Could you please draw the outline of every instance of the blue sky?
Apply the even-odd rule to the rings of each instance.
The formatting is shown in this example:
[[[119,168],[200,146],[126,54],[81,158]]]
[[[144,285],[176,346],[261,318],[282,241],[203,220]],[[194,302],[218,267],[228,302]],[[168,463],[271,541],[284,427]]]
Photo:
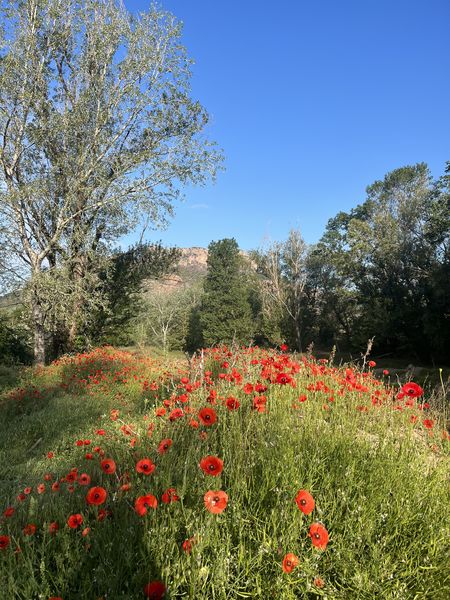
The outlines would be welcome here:
[[[183,42],[196,63],[193,69],[192,94],[206,107],[211,117],[207,134],[223,148],[226,159],[226,172],[220,173],[216,185],[186,189],[186,201],[175,206],[176,213],[167,230],[152,232],[146,238],[177,246],[207,246],[210,241],[234,236],[243,249],[259,247],[266,240],[284,240],[290,228],[299,228],[308,243],[317,242],[330,218],[341,210],[348,210],[365,199],[365,187],[397,167],[426,161],[435,177],[441,175],[450,156],[450,79],[447,72],[450,59],[450,2],[446,0],[279,0],[275,3],[252,0],[165,0],[160,4],[184,22]],[[149,1],[125,0],[126,7],[132,12],[148,9]]]

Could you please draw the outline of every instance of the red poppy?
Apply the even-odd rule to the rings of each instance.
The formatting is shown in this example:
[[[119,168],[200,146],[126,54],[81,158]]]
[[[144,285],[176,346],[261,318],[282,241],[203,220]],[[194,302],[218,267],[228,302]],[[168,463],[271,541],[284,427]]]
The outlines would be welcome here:
[[[319,523],[314,523],[310,526],[309,535],[314,546],[322,550],[325,550],[329,540],[329,536],[327,531],[325,527]]]
[[[29,524],[25,526],[23,530],[24,535],[30,536],[35,534],[37,527],[36,529],[36,525],[33,524]]]
[[[236,410],[239,408],[240,404],[238,400],[236,398],[232,397],[228,397],[226,400],[226,405],[228,409],[228,410],[233,411],[231,410]]]
[[[292,382],[292,378],[289,374],[283,373],[278,373],[276,379],[277,383],[278,383],[282,385],[286,385]]]
[[[5,535],[1,535],[0,538],[0,550],[3,550],[7,548],[10,543],[10,539],[9,536]]]
[[[93,487],[89,489],[89,490],[86,496],[86,500],[89,505],[100,505],[104,503],[107,497],[107,491],[102,487]]]
[[[163,439],[160,443],[158,447],[158,453],[163,454],[171,447],[172,443],[172,439],[168,438],[167,439]]]
[[[218,514],[222,513],[225,509],[227,505],[228,501],[228,495],[224,491],[218,490],[220,491],[209,491],[205,493],[204,498],[204,503],[207,510],[213,514]]]
[[[59,528],[59,524],[56,522],[51,522],[49,525],[48,529],[50,534],[55,534],[58,532]]]
[[[60,487],[60,486],[59,482],[55,481],[52,485],[51,488],[53,492],[59,491]]]
[[[101,468],[105,474],[114,474],[116,471],[116,464],[114,460],[110,458],[106,458],[108,459],[103,459],[100,464]]]
[[[78,483],[79,485],[86,486],[90,484],[91,482],[91,478],[88,474],[84,473],[83,473],[79,476],[78,481]]]
[[[166,592],[166,588],[163,582],[159,581],[154,581],[145,585],[144,590],[144,596],[152,600],[162,600]]]
[[[187,554],[190,554],[192,550],[192,547],[195,543],[195,539],[196,538],[192,537],[188,539],[187,539],[182,543],[182,547],[183,551]]]
[[[432,429],[434,425],[434,420],[428,419],[424,419],[423,422],[423,426],[427,429]]]
[[[283,560],[282,565],[283,571],[286,573],[291,573],[296,567],[299,563],[299,559],[296,555],[292,553],[287,553],[289,554],[286,554]]]
[[[157,509],[157,501],[156,497],[151,494],[146,495],[138,497],[135,501],[135,509],[136,513],[140,516],[144,516],[147,512],[148,508]]]
[[[13,507],[9,507],[4,511],[3,516],[7,518],[12,517],[15,512],[15,510]]]
[[[219,476],[223,469],[223,462],[220,458],[213,456],[207,456],[201,459],[199,466],[206,475]]]
[[[405,383],[402,387],[402,392],[410,397],[420,397],[423,393],[423,388],[417,384],[413,382],[407,382],[409,383]]]
[[[172,410],[170,414],[169,415],[169,420],[173,422],[174,421],[183,417],[184,415],[184,413],[182,409],[178,408],[173,410]]]
[[[198,414],[199,418],[203,425],[208,426],[209,426],[215,423],[217,419],[216,411],[212,408],[206,407],[200,410]]]
[[[41,494],[45,492],[45,484],[41,483],[37,485],[36,489],[38,494]]]
[[[162,502],[165,504],[169,504],[169,503],[178,501],[181,498],[177,495],[176,488],[172,487],[166,490],[162,495]]]
[[[140,460],[139,460],[136,465],[136,471],[145,475],[149,475],[155,471],[156,465],[149,458],[145,458]]]
[[[300,490],[297,494],[295,500],[299,509],[306,515],[308,515],[314,510],[315,504],[314,498],[312,496],[308,491],[304,490]]]
[[[83,518],[81,514],[74,514],[69,516],[67,523],[70,528],[75,529],[80,526],[83,522]]]

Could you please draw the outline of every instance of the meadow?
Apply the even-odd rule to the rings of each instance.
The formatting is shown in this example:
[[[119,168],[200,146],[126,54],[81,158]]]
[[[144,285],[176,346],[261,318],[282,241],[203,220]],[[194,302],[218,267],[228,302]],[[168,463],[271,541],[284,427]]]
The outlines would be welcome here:
[[[398,383],[387,370],[380,372],[375,364],[334,366],[328,359],[290,354],[286,348],[266,350],[253,347],[208,349],[188,362],[182,355],[167,358],[107,347],[62,358],[45,367],[0,373],[3,390],[0,407],[0,588],[4,600],[144,599],[236,600],[250,598],[291,600],[311,598],[352,599],[444,600],[450,597],[450,539],[449,436],[443,403],[426,395],[416,381]]]

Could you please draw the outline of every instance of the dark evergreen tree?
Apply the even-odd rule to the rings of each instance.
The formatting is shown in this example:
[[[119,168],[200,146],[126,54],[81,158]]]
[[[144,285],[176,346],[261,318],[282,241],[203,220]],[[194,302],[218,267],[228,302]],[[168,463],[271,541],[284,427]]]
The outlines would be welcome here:
[[[250,290],[247,282],[245,260],[240,254],[238,245],[234,238],[212,242],[208,248],[207,273],[204,285],[204,294],[200,310],[199,319],[204,343],[209,346],[219,343],[230,343],[234,341],[247,344],[253,339],[254,329],[250,299]]]

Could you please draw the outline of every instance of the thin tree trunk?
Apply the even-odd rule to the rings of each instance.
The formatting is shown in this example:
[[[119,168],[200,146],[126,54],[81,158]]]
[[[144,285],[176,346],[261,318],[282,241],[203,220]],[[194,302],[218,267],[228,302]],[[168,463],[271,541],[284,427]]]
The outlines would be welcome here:
[[[45,329],[44,325],[45,317],[37,291],[34,291],[32,297],[32,310],[34,341],[34,363],[37,365],[45,365],[46,356],[45,341]]]

